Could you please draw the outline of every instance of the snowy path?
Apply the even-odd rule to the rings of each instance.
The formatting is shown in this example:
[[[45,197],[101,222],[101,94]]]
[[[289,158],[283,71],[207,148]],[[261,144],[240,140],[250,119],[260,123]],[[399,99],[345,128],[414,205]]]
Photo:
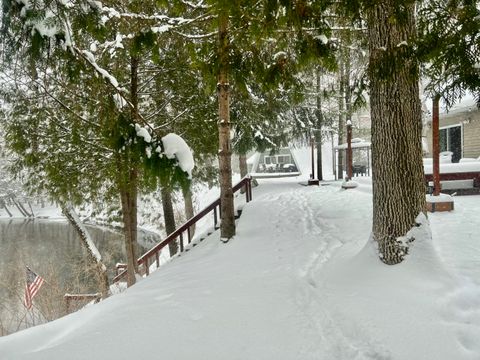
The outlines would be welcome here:
[[[477,256],[480,247],[468,240],[469,229],[461,233],[463,250],[448,245],[446,227],[456,234],[454,214],[449,218],[432,217],[434,235],[439,244],[435,251],[430,244],[416,243],[413,253],[402,265],[391,267],[382,264],[366,243],[370,233],[371,221],[371,200],[368,183],[356,190],[342,191],[338,186],[302,187],[293,180],[264,180],[254,191],[254,201],[245,205],[237,230],[237,236],[227,244],[221,244],[217,233],[122,294],[114,296],[101,303],[54,322],[0,339],[0,360],[45,359],[103,359],[148,358],[221,360],[225,359],[254,360],[357,360],[378,359],[421,360],[480,359],[480,313]],[[458,284],[457,276],[464,280]]]
[[[480,359],[480,237],[479,233],[480,225],[479,209],[480,205],[480,196],[466,196],[462,197],[455,197],[455,213],[436,213],[429,216],[432,227],[432,234],[434,239],[443,239],[437,246],[440,256],[444,262],[458,278],[457,286],[449,292],[440,302],[443,317],[445,322],[455,329],[457,340],[466,353],[472,354],[473,358]]]
[[[257,206],[261,208],[263,202],[268,212],[268,224],[272,224],[274,229],[273,236],[274,240],[273,249],[281,260],[285,259],[285,266],[278,275],[282,277],[291,277],[293,291],[289,292],[297,308],[292,309],[297,319],[300,334],[309,341],[303,349],[299,349],[297,359],[384,359],[383,350],[376,348],[370,339],[357,332],[353,338],[345,333],[337,320],[336,316],[321,298],[325,298],[324,287],[317,283],[321,278],[322,266],[347,242],[354,242],[357,237],[368,238],[368,233],[363,226],[369,215],[364,212],[365,202],[369,197],[355,196],[336,187],[313,187],[305,189],[294,183],[271,183],[269,187],[269,193],[256,199]],[[345,234],[345,213],[351,214],[349,226],[352,234]],[[363,211],[352,214],[361,206]]]

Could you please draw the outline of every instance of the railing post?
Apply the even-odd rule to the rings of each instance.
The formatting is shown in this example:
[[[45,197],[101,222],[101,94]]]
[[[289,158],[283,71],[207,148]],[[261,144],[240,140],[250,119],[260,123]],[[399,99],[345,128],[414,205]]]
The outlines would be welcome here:
[[[214,228],[216,231],[217,227],[217,221],[218,223],[217,216],[217,210],[215,205],[214,210]]]
[[[148,257],[146,257],[145,259],[144,257],[144,262],[145,272],[146,276],[149,276],[149,272]]]
[[[180,252],[183,252],[184,250],[183,238],[183,234],[181,233],[179,234],[180,242]]]
[[[159,254],[158,250],[155,254],[156,260],[156,267],[158,268],[160,266],[159,261]]]
[[[188,227],[187,230],[188,244],[192,243],[191,242],[191,234],[190,227]]]
[[[64,297],[65,301],[66,309],[66,314],[69,314],[70,312],[70,299],[68,297]]]

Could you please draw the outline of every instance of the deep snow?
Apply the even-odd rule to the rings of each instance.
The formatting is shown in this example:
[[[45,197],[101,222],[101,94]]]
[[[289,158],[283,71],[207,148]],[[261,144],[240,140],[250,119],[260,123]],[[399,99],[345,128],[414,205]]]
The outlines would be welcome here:
[[[464,359],[480,359],[480,240],[478,236],[480,202],[477,196],[455,198],[455,212],[430,214],[433,241],[423,240],[413,244],[412,253],[401,265],[391,267],[381,264],[368,240],[371,224],[371,185],[367,179],[360,177],[358,189],[340,190],[340,183],[317,187],[300,186],[297,179],[260,180],[260,187],[254,189],[254,201],[246,205],[238,224],[237,236],[226,245],[219,242],[218,232],[125,292],[54,322],[26,330],[0,339],[0,359],[116,359],[158,357],[173,359]]]

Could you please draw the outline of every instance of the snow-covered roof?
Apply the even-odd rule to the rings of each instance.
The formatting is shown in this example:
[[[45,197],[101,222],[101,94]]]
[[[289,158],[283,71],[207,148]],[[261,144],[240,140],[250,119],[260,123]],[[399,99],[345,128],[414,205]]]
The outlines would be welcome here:
[[[464,112],[474,111],[478,109],[476,102],[472,94],[468,93],[467,93],[465,97],[464,97],[447,111],[446,112],[445,105],[446,104],[441,104],[441,106],[440,110],[442,115],[449,116],[454,115],[459,113]]]
[[[447,111],[447,107],[444,101],[440,100],[440,113],[441,117],[448,117],[456,115],[460,113],[474,111],[478,109],[474,96],[470,93],[466,93],[464,97],[450,108]],[[432,99],[425,99],[424,103],[430,115],[432,113]],[[431,115],[428,116],[431,117]]]
[[[371,143],[359,138],[354,138],[353,140],[352,138],[351,145],[352,149],[365,148],[369,148],[371,147]],[[344,150],[348,148],[348,143],[343,143],[345,144],[338,145],[334,147],[334,149],[339,150]]]

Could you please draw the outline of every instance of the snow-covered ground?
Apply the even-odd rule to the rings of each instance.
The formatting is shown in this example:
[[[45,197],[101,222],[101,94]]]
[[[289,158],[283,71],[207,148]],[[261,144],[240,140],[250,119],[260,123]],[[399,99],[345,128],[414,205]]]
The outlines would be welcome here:
[[[378,260],[368,239],[371,225],[371,184],[363,177],[355,190],[342,190],[339,183],[317,187],[300,186],[297,179],[260,180],[260,186],[254,189],[254,201],[246,205],[238,223],[237,236],[227,244],[220,243],[218,232],[123,293],[56,321],[8,336],[0,339],[0,356],[1,360],[42,359],[124,359],[129,358],[206,359],[425,359],[480,359],[480,216],[479,196],[455,197],[455,212],[430,214],[433,239],[415,242],[410,256],[400,265],[389,267]]]

